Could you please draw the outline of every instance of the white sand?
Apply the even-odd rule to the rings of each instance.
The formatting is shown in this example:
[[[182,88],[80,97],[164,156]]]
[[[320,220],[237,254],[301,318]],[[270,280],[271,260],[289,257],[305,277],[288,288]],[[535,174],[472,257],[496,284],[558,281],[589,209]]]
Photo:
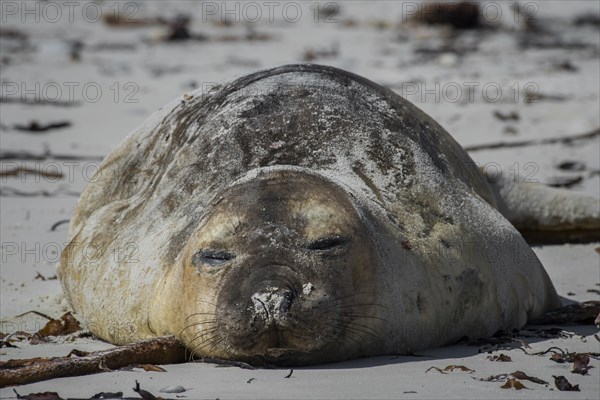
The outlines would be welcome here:
[[[269,23],[267,8],[255,26],[257,32],[272,34],[275,39],[263,42],[229,41],[186,42],[179,44],[143,44],[142,39],[155,39],[161,27],[111,28],[100,22],[86,22],[82,17],[83,2],[74,7],[75,22],[70,24],[66,7],[57,22],[49,22],[54,12],[41,6],[39,24],[29,14],[23,24],[22,3],[16,1],[17,15],[2,2],[2,29],[13,28],[29,34],[29,49],[15,52],[16,41],[0,37],[0,55],[11,60],[1,66],[2,96],[17,98],[25,93],[11,94],[10,89],[23,85],[44,97],[53,97],[58,84],[62,91],[61,100],[69,100],[69,87],[74,87],[75,99],[82,103],[78,107],[34,106],[14,103],[0,105],[2,151],[22,151],[104,156],[152,112],[171,99],[191,89],[190,82],[203,87],[268,66],[302,61],[305,50],[327,50],[339,44],[339,55],[314,61],[341,67],[393,88],[433,116],[463,145],[553,137],[588,132],[600,126],[600,73],[598,28],[578,28],[568,25],[575,15],[600,13],[598,2],[536,2],[538,19],[560,34],[561,40],[589,43],[586,49],[520,49],[515,45],[520,25],[513,22],[505,2],[486,2],[489,6],[502,5],[504,32],[467,34],[463,40],[481,39],[478,50],[460,58],[448,54],[425,61],[413,52],[414,47],[430,45],[440,31],[422,27],[401,41],[405,33],[395,28],[408,2],[340,2],[339,21],[352,19],[358,24],[350,28],[340,23],[315,23],[311,2],[301,4],[302,16],[295,24],[282,19],[282,5],[274,9],[275,23]],[[598,398],[600,394],[600,362],[592,358],[589,376],[571,374],[571,365],[554,363],[546,357],[527,356],[520,350],[502,350],[513,358],[513,363],[490,362],[474,347],[456,345],[420,352],[433,357],[381,357],[295,370],[291,378],[285,379],[288,370],[245,370],[196,364],[166,366],[167,372],[116,372],[42,382],[17,388],[20,394],[52,390],[64,397],[88,397],[101,391],[121,391],[131,397],[135,379],[157,396],[160,388],[176,384],[189,388],[187,398],[447,398],[540,398]],[[0,332],[19,330],[35,332],[44,322],[33,317],[9,319],[20,313],[35,309],[59,317],[65,308],[57,280],[35,280],[38,271],[47,278],[55,274],[55,265],[66,238],[66,224],[50,232],[53,223],[69,218],[77,197],[62,194],[52,197],[4,197],[7,187],[28,192],[44,189],[80,192],[98,161],[44,162],[3,161],[2,171],[21,165],[62,171],[65,176],[60,182],[29,176],[22,178],[0,178],[3,195],[0,199],[2,256],[0,278]],[[583,175],[584,181],[571,190],[600,197],[600,140],[596,139],[567,144],[473,152],[472,157],[479,163],[497,163],[505,174],[517,172],[545,183],[550,177]],[[600,296],[587,290],[600,289],[599,244],[547,246],[536,250],[561,295],[573,300],[598,300]],[[194,17],[191,30],[215,37],[245,34],[242,23],[226,28],[204,21],[201,4],[181,1],[162,8],[159,2],[142,3],[134,18],[187,11]],[[98,341],[80,340],[72,344],[20,345],[20,349],[0,348],[1,360],[66,354],[73,348],[95,350],[111,346]],[[574,337],[531,342],[531,351],[547,350],[551,345],[578,352],[600,352],[600,344],[593,336],[593,326],[564,326]],[[529,390],[500,389],[501,383],[472,380],[518,370],[550,382],[548,387],[524,381]],[[12,129],[14,124],[28,124],[33,119],[43,124],[67,119],[73,126],[43,134],[26,134]],[[565,101],[544,101],[525,105],[523,87],[532,82],[540,94],[566,97]],[[86,44],[80,62],[70,62],[65,41],[79,38]],[[552,375],[564,375],[582,391],[567,393],[555,390]],[[579,160],[588,166],[584,172],[563,172],[554,166],[564,160]],[[430,366],[444,367],[451,364],[465,365],[476,372],[425,372]],[[94,50],[101,43],[133,45],[129,50]],[[498,102],[485,101],[483,87],[490,88],[487,95],[493,97],[498,84],[504,94]],[[518,112],[519,121],[501,121],[492,114]],[[559,70],[552,66],[568,60],[578,69],[574,72]],[[125,3],[104,2],[104,11],[118,6],[123,13]],[[9,388],[0,390],[0,398],[15,398],[13,391]],[[458,102],[453,100],[456,86],[464,90]],[[475,86],[473,100],[469,102],[466,87]],[[92,101],[97,87],[103,91],[97,102]],[[403,82],[417,82],[417,93]],[[517,134],[503,133],[507,127],[516,128]],[[295,15],[289,7],[288,19]]]

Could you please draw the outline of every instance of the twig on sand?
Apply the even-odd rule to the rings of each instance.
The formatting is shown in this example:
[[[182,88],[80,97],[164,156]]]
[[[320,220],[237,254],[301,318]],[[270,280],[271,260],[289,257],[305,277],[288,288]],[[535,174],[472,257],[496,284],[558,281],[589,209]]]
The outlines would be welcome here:
[[[465,146],[464,148],[467,152],[471,152],[483,150],[506,148],[522,147],[540,145],[560,143],[570,143],[574,141],[586,139],[590,139],[596,136],[600,136],[600,127],[590,132],[576,135],[553,138],[507,142],[499,142],[487,144]]]
[[[205,363],[215,364],[219,366],[230,366],[237,367],[243,369],[248,369],[253,370],[257,368],[247,363],[241,361],[227,360],[217,358],[205,357],[201,357],[198,361]]]
[[[563,355],[567,354],[566,353],[563,349],[559,348],[560,347],[553,346],[544,351],[540,351],[532,353],[526,352],[528,351],[521,347],[517,348],[525,353],[525,354],[533,356],[539,356],[544,355],[551,351],[554,352],[558,351]]]
[[[542,316],[529,322],[529,324],[540,325],[566,323],[593,323],[595,318],[600,312],[600,301],[588,301],[584,302],[571,304],[548,312]]]
[[[82,357],[71,356],[46,358],[41,357],[29,359],[16,359],[0,362],[0,387],[25,384],[62,377],[78,376],[119,369],[134,364],[168,364],[185,362],[185,349],[174,336],[165,336],[127,345],[87,354]]]
[[[90,155],[64,154],[54,154],[49,151],[46,151],[42,153],[34,153],[26,151],[2,151],[0,154],[0,160],[12,160],[35,161],[55,160],[58,161],[80,161],[84,160],[91,161],[102,161],[104,157],[100,156]]]
[[[70,221],[69,219],[63,219],[58,221],[51,226],[50,231],[55,231],[59,226],[63,224],[67,224],[71,222]]]
[[[52,191],[45,190],[45,189],[28,192],[19,190],[14,188],[4,186],[6,187],[0,187],[0,197],[54,197],[60,195],[72,196],[79,197],[81,193],[68,190],[62,187]]]

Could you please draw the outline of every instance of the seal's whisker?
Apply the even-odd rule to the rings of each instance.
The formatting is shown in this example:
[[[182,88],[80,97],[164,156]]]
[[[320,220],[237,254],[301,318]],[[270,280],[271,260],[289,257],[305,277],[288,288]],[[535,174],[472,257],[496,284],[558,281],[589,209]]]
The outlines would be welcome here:
[[[358,318],[363,319],[361,318],[368,319],[375,319],[388,323],[390,322],[387,319],[375,316],[369,315],[364,315],[352,313],[344,313],[343,316],[346,317]]]
[[[195,341],[207,335],[211,335],[212,334],[219,329],[215,327],[210,329],[198,332],[197,332],[189,343],[190,344],[191,344]]]
[[[205,303],[215,307],[216,309],[218,306],[216,304],[209,301],[204,300],[200,299],[196,299],[197,302],[201,303]]]
[[[193,362],[195,358],[196,356],[197,358],[197,354],[194,349],[188,349],[186,346],[186,352],[189,351],[189,358],[187,358],[187,362]]]
[[[341,321],[342,325],[345,329],[348,328],[370,335],[375,338],[380,339],[381,337],[379,333],[375,330],[374,329],[362,324],[357,323],[352,321]]]
[[[201,349],[210,344],[215,340],[218,340],[220,337],[219,333],[217,332],[208,337],[203,339],[199,344],[195,345],[194,344],[195,349]],[[192,345],[196,340],[200,339],[205,335],[201,335],[201,336],[196,337],[191,341],[190,341],[189,345]]]
[[[360,292],[356,292],[348,295],[335,298],[333,298],[332,297],[331,302],[339,302],[346,299],[354,297],[364,295],[368,295],[372,293],[368,291],[362,291]]]
[[[367,339],[366,336],[359,331],[346,327],[345,330],[344,335],[348,335],[349,336],[353,334],[354,336],[358,337],[358,341],[360,346],[364,345]]]
[[[350,340],[357,344],[358,346],[362,346],[364,344],[365,338],[358,332],[357,332],[350,330],[346,330],[344,337],[343,335],[344,340]]]
[[[335,305],[334,307],[340,308],[357,307],[364,307],[369,306],[380,307],[384,309],[387,309],[388,307],[384,305],[377,303],[360,303],[352,304],[351,303],[347,304]]]
[[[218,321],[216,319],[214,320],[201,321],[199,322],[190,324],[184,327],[180,332],[181,335],[185,330],[186,330],[193,327],[205,325],[213,325],[218,323]]]
[[[187,317],[186,317],[184,321],[186,321],[191,318],[197,316],[207,316],[205,315],[215,316],[218,314],[214,313],[195,313],[193,314],[192,314]]]
[[[217,327],[211,327],[211,328],[204,330],[198,333],[201,336],[205,336],[213,333],[218,331],[220,329]]]
[[[346,321],[342,320],[340,321],[344,329],[349,329],[354,331],[363,333],[369,335],[378,340],[382,340],[381,336],[370,331],[365,329],[360,329],[363,328],[370,328],[361,324],[355,323],[351,321]]]
[[[191,361],[193,358],[193,352],[191,351],[189,351],[189,357],[188,354],[188,350],[186,346],[185,355],[186,363]]]
[[[363,328],[367,330],[368,331],[372,332],[373,335],[380,336],[379,332],[375,329],[367,325],[361,324],[357,322],[353,321],[344,321],[343,320],[344,324],[349,324],[354,326]]]
[[[217,337],[217,340],[211,340],[212,344],[210,346],[207,350],[209,353],[218,345],[223,342],[224,339],[221,337]]]
[[[238,218],[234,221],[233,217],[231,215],[227,215],[227,220],[230,225],[230,227],[228,227],[230,233],[235,234],[240,226],[241,224],[240,219]]]

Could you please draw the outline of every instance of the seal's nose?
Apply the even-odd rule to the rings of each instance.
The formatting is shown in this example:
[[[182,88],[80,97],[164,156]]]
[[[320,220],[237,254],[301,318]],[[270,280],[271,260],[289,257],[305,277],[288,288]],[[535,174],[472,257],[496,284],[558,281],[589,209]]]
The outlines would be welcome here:
[[[251,296],[254,306],[256,314],[261,315],[267,322],[277,322],[282,321],[286,318],[287,314],[291,307],[295,296],[293,292],[287,289],[282,289],[274,287],[268,287],[267,289],[256,292]]]

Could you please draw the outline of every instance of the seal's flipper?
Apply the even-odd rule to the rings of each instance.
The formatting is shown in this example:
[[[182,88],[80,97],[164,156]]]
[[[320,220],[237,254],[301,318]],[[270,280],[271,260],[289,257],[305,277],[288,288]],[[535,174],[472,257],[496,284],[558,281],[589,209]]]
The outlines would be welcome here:
[[[486,175],[497,202],[497,208],[521,233],[528,242],[534,244],[571,243],[591,242],[600,240],[600,199],[582,195],[567,190],[548,187],[540,184],[526,183],[506,177],[501,177]]]

